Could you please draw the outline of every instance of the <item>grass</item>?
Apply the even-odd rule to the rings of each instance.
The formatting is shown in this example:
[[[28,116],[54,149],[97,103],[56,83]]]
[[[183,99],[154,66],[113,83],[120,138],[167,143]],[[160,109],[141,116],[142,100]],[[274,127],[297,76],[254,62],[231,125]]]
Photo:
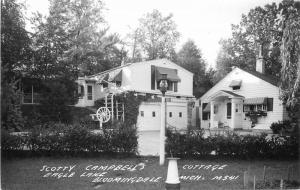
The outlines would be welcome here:
[[[167,172],[167,163],[163,167],[159,166],[157,157],[125,158],[64,158],[37,157],[33,158],[24,158],[2,159],[2,190],[16,190],[38,190],[42,189],[51,190],[66,190],[70,189],[75,190],[92,190],[97,189],[128,190],[141,189],[143,190],[164,189]],[[263,175],[263,169],[266,165],[266,180],[287,179],[287,167],[291,167],[289,174],[291,180],[296,180],[300,178],[299,170],[300,164],[298,161],[280,161],[264,160],[256,161],[234,160],[209,160],[178,160],[179,176],[187,176],[200,175],[206,178],[203,180],[181,180],[181,190],[206,189],[243,189],[243,172],[249,170],[250,184],[255,174],[257,181],[262,181]],[[110,165],[135,165],[141,163],[145,163],[144,169],[131,172],[129,171],[118,171],[110,170],[104,177],[112,177],[163,177],[157,182],[135,183],[93,183],[94,177],[80,177],[81,174],[85,172],[88,165],[101,166]],[[40,171],[44,165],[54,167],[76,165],[74,169],[75,176],[68,178],[42,177],[47,173]],[[221,169],[217,169],[213,171],[208,169],[182,169],[186,165],[192,166],[199,165],[224,165],[228,165]],[[215,176],[227,176],[225,175],[236,176],[240,176],[235,180],[210,180]],[[104,171],[94,171],[99,173]]]

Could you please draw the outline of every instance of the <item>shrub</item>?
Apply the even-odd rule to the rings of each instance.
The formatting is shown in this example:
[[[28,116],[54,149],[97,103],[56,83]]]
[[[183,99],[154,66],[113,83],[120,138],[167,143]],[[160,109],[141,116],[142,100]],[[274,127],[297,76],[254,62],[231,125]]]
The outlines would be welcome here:
[[[283,120],[285,121],[280,121],[272,123],[270,127],[272,130],[274,134],[290,133],[292,133],[295,129],[295,127],[293,127],[291,121],[287,120]]]
[[[23,137],[19,135],[11,135],[8,131],[4,130],[2,130],[1,133],[1,147],[2,151],[11,151],[22,150],[24,147],[26,142],[24,137]]]
[[[75,93],[77,89],[77,84],[73,81],[70,80],[66,78],[58,78],[54,80],[43,81],[43,86],[42,94],[43,98],[41,100],[41,106],[42,104],[41,110],[43,114],[44,115],[50,117],[46,120],[51,121],[53,121],[66,122],[71,120],[71,117],[70,110],[67,105],[72,105],[76,103],[77,99],[77,97]]]
[[[0,84],[2,84],[1,93],[1,122],[1,129],[3,129],[11,131],[20,131],[23,129],[24,125],[24,118],[22,117],[21,104],[21,94],[20,89],[17,89],[17,81],[7,82],[8,81],[4,81]]]
[[[85,155],[91,153],[116,153],[135,154],[137,151],[137,135],[135,129],[122,127],[122,126],[118,129],[108,129],[101,133],[92,133],[89,129],[82,125],[72,125],[50,123],[34,126],[28,136],[18,136],[12,135],[7,132],[2,132],[2,151],[21,150],[25,150],[25,146],[34,154],[47,156],[50,155]]]
[[[235,134],[220,135],[204,138],[201,133],[196,133],[190,132],[182,134],[176,131],[167,130],[167,143],[166,147],[167,153],[172,152],[173,155],[182,157],[201,156],[211,156],[213,150],[217,156],[235,158],[244,158],[248,159],[259,158],[274,158],[278,159],[287,158],[298,158],[299,152],[298,148],[299,146],[299,139],[295,136],[287,137],[289,136],[282,136],[274,135],[268,136],[265,134],[258,136],[253,136],[249,135],[243,136]]]

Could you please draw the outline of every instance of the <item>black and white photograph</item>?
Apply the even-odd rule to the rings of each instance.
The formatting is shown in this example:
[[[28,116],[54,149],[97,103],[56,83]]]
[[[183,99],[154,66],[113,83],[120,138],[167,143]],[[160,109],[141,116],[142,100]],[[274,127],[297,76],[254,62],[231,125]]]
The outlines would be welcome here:
[[[1,0],[1,176],[1,190],[260,190],[291,190],[300,189],[300,44],[300,1],[295,0],[112,0]]]

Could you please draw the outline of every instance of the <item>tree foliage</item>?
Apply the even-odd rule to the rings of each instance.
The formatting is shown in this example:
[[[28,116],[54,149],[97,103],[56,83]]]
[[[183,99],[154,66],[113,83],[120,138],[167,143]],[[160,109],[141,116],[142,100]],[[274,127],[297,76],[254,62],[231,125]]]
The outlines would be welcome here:
[[[18,74],[19,74],[22,69],[30,64],[31,48],[30,49],[31,42],[28,33],[25,29],[25,22],[24,17],[21,11],[23,5],[18,3],[14,0],[2,0],[1,3],[1,68],[2,82],[7,82],[12,80]]]
[[[299,89],[300,81],[300,20],[300,3],[298,2],[285,1],[280,5],[281,14],[282,18],[280,23],[282,27],[283,33],[281,49],[282,66],[281,73],[281,82],[280,86],[281,92],[281,97],[286,103],[287,107],[288,107],[292,117],[295,117],[300,107],[300,87]]]
[[[50,2],[50,10],[49,17],[42,19],[40,15],[37,15],[34,21],[36,25],[35,41],[34,46],[36,48],[35,55],[35,74],[44,75],[44,78],[65,76],[67,74],[75,76],[76,79],[78,75],[88,75],[108,69],[121,63],[124,55],[115,45],[119,42],[118,34],[108,34],[108,28],[103,17],[103,3],[99,0],[95,1],[91,0],[55,0]]]
[[[251,70],[255,70],[256,57],[258,54],[259,45],[263,45],[263,55],[266,67],[266,73],[275,76],[279,77],[281,67],[280,60],[280,45],[282,33],[280,32],[280,28],[277,22],[279,10],[277,5],[274,3],[272,4],[268,4],[263,7],[258,7],[251,9],[247,15],[243,14],[240,23],[237,25],[232,25],[232,37],[228,39],[224,39],[220,41],[221,48],[218,55],[217,62],[217,81],[219,79],[230,71],[232,66],[237,66],[244,69]]]
[[[292,0],[283,0],[278,6],[274,3],[265,5],[264,7],[256,7],[255,9],[251,9],[247,15],[243,15],[240,24],[232,26],[232,36],[231,38],[220,41],[221,47],[217,59],[217,72],[215,77],[215,81],[219,80],[223,77],[230,71],[232,66],[238,66],[238,67],[250,70],[254,70],[256,61],[256,56],[258,53],[258,46],[263,45],[263,55],[266,66],[266,74],[272,75],[280,78],[281,99],[285,102],[293,118],[299,109],[300,94],[299,92],[300,70],[300,63],[299,59],[300,51],[300,35],[299,2],[295,2]]]
[[[202,56],[201,52],[196,45],[194,41],[190,40],[188,40],[182,47],[178,53],[177,56],[177,62],[184,68],[193,73],[194,73],[193,80],[193,95],[197,98],[198,98],[205,93],[208,89],[212,87],[212,84],[205,72],[205,62]]]
[[[138,54],[146,54],[146,59],[151,60],[161,58],[167,58],[171,60],[174,55],[176,42],[178,41],[180,34],[176,29],[176,25],[172,18],[172,14],[165,17],[157,10],[153,10],[152,12],[147,14],[139,20],[139,27],[134,31],[133,38],[134,43],[133,44],[133,51],[134,49],[133,55],[135,56]]]
[[[1,113],[2,127],[11,130],[21,130],[23,126],[23,120],[22,113],[20,109],[21,98],[20,95],[20,89],[17,88],[18,84],[18,79],[17,79],[20,75],[22,70],[25,66],[29,64],[29,60],[31,55],[31,50],[30,45],[31,41],[25,29],[24,17],[21,11],[21,4],[17,4],[15,0],[2,0],[1,3]]]

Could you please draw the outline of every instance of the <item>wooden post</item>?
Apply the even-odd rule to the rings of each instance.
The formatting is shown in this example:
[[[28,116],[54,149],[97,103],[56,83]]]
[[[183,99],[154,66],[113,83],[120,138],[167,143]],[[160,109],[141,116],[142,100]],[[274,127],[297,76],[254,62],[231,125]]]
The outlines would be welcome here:
[[[161,118],[160,135],[160,141],[159,158],[159,163],[160,165],[164,165],[165,159],[165,134],[166,118],[166,107],[165,96],[163,95],[161,99]]]
[[[115,95],[111,94],[111,113],[112,123],[114,120],[114,111],[113,100],[113,96]]]
[[[248,186],[248,181],[249,183],[248,178],[248,172],[246,171],[244,171],[244,188],[247,188]]]
[[[265,182],[266,176],[265,178],[266,174],[266,166],[264,166],[263,173],[263,184],[265,184]]]
[[[254,175],[253,184],[253,190],[257,189],[256,188],[255,185],[256,187],[256,177]]]
[[[124,110],[125,112],[124,107],[124,103],[122,103],[122,118],[124,122],[125,119]]]
[[[290,181],[290,164],[287,168],[287,181]]]
[[[116,117],[118,121],[119,117],[119,113],[117,112],[119,112],[118,107],[118,101],[116,99]]]
[[[31,102],[33,105],[34,101],[34,88],[32,84],[32,90],[31,88],[32,92],[31,97],[32,95],[31,99],[32,97]]]

